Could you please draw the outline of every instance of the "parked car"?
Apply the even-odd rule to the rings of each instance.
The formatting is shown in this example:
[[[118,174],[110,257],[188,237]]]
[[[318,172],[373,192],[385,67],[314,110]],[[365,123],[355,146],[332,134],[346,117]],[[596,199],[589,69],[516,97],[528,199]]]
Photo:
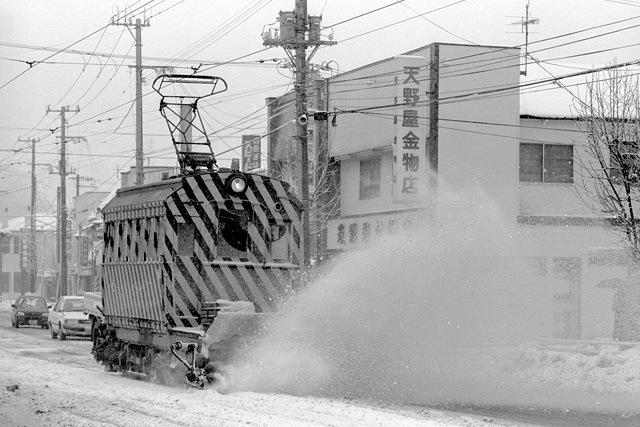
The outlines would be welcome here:
[[[12,310],[11,315],[11,322],[13,327],[17,328],[23,325],[39,326],[43,328],[48,327],[48,308],[45,300],[43,297],[32,294],[26,294],[19,297],[11,306]]]
[[[85,313],[84,301],[82,296],[61,296],[53,307],[48,317],[49,328],[53,339],[58,338],[63,341],[69,336],[84,336],[89,337],[91,334],[91,321],[87,313]]]

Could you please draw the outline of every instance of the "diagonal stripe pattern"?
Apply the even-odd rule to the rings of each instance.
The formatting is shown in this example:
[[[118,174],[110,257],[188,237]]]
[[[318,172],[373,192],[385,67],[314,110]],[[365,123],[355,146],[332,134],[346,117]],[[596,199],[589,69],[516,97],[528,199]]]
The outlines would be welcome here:
[[[301,258],[301,205],[284,182],[258,175],[243,174],[247,182],[247,190],[240,194],[231,194],[225,182],[233,173],[199,173],[183,176],[163,186],[158,184],[125,191],[134,204],[116,203],[107,205],[103,211],[105,217],[103,287],[105,313],[112,324],[124,327],[147,327],[162,332],[167,327],[198,326],[202,302],[223,299],[253,302],[258,312],[273,311],[288,292]],[[221,211],[233,218],[241,218],[245,221],[236,234],[246,237],[246,245],[226,253],[223,247],[226,242]],[[140,191],[140,197],[136,197],[135,191]],[[276,254],[277,244],[281,251]]]

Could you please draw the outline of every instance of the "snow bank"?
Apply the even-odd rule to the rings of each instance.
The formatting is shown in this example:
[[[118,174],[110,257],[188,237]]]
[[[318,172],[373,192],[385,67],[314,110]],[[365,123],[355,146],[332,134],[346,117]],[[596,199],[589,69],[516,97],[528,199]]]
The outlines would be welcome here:
[[[544,387],[551,387],[562,390],[585,392],[620,393],[637,393],[640,400],[640,347],[632,347],[621,345],[586,344],[558,344],[551,346],[523,346],[513,353],[512,358],[508,362],[516,377],[530,385]]]

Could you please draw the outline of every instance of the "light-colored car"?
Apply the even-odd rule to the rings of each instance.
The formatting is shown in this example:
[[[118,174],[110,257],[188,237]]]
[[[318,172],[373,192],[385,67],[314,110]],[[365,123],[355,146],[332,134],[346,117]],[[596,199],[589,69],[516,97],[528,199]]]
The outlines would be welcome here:
[[[61,296],[50,311],[48,318],[51,335],[52,339],[58,338],[63,341],[69,336],[84,336],[89,337],[91,334],[91,321],[85,311],[83,296]]]

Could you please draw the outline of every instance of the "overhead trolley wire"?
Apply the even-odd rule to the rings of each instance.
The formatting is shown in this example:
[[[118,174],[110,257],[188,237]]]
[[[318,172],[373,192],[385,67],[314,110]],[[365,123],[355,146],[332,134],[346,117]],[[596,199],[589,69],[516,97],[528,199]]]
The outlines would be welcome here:
[[[62,53],[68,49],[85,40],[93,36],[103,30],[110,25],[110,22],[78,40],[56,51],[50,55],[45,58],[44,57],[44,61],[48,60],[55,56]],[[1,90],[39,64],[36,60],[29,68],[27,68],[6,82],[0,85],[0,90]],[[144,4],[135,9],[128,12],[125,16],[133,14],[136,11],[157,0],[149,0]]]

